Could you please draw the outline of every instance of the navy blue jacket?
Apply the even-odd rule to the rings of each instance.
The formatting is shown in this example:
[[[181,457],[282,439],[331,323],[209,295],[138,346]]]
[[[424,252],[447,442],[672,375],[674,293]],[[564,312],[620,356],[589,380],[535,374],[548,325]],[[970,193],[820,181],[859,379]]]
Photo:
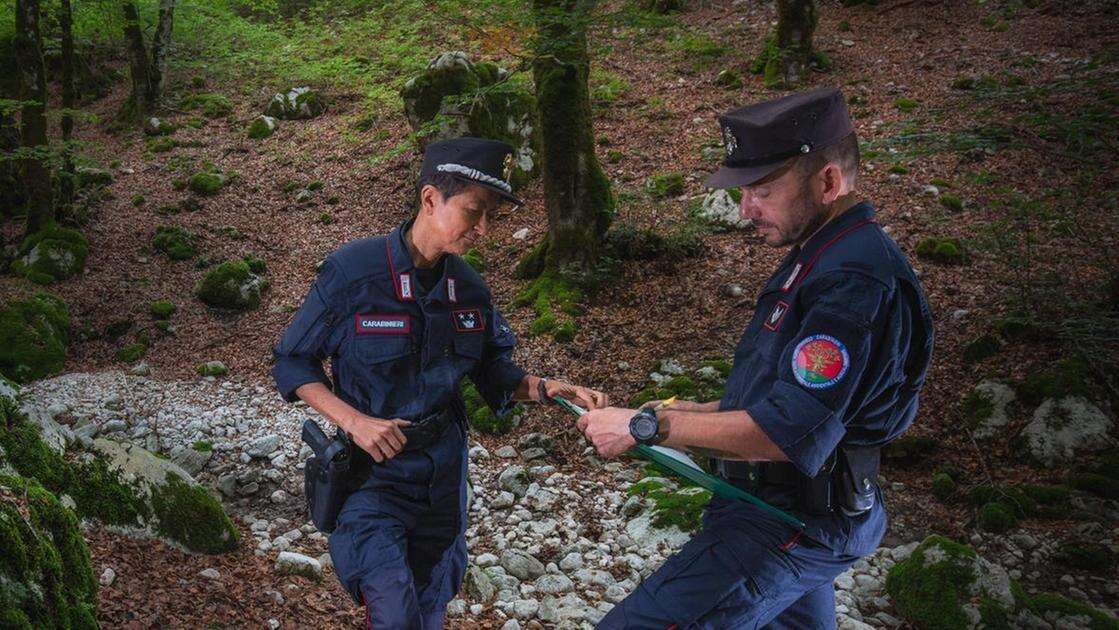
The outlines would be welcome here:
[[[905,432],[917,413],[919,393],[932,355],[933,333],[930,311],[918,278],[897,246],[874,220],[875,209],[866,201],[851,207],[800,246],[794,247],[760,293],[754,315],[738,345],[720,409],[746,410],[803,475],[815,476],[839,444],[864,446],[883,445]],[[873,510],[858,517],[833,516],[809,518],[809,535],[838,550],[858,556],[873,550],[886,526],[881,495]]]
[[[492,304],[490,291],[479,274],[458,256],[446,255],[443,275],[435,285],[422,292],[403,238],[408,222],[387,235],[354,240],[326,257],[317,278],[274,351],[275,362],[272,372],[282,397],[290,403],[298,400],[294,390],[306,383],[321,382],[332,388],[335,394],[362,413],[376,418],[416,420],[446,408],[457,393],[461,378],[468,375],[490,407],[500,414],[512,408],[514,392],[526,373],[509,358],[517,340],[502,315]],[[322,362],[330,357],[333,378],[327,379]]]

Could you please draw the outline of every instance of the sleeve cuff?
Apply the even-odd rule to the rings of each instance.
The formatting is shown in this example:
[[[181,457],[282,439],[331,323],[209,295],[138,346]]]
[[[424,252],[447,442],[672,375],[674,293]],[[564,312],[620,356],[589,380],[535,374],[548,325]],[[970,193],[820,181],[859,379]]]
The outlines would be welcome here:
[[[774,442],[802,474],[812,477],[818,473],[845,434],[846,428],[840,418],[813,397],[782,381],[777,381],[770,395],[760,402],[748,406],[746,410],[767,436]]]
[[[525,377],[527,372],[507,358],[500,359],[486,371],[486,384],[479,388],[487,403],[496,415],[502,416],[510,411],[516,404],[514,396],[518,387]]]
[[[277,362],[272,371],[280,395],[287,402],[292,403],[300,400],[295,391],[304,384],[315,382],[320,382],[332,389],[332,383],[327,377],[320,363],[314,361],[306,363],[290,360]]]

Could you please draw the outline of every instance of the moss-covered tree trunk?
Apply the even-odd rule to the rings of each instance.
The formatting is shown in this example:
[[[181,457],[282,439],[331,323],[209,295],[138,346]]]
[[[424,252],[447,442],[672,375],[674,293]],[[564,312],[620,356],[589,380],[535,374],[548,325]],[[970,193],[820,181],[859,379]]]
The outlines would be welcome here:
[[[174,0],[160,0],[158,21],[150,52],[145,42],[140,18],[134,1],[126,0],[121,4],[124,20],[124,33],[129,56],[132,89],[119,114],[120,119],[135,122],[142,121],[158,107],[162,98],[166,75],[167,57],[173,25]]]
[[[765,49],[754,65],[754,72],[764,72],[764,81],[768,87],[791,88],[800,84],[814,55],[812,38],[817,22],[817,12],[815,0],[777,0],[778,22],[775,35],[768,41]]]
[[[589,66],[586,36],[586,27],[595,3],[591,0],[533,0],[533,14],[538,33],[533,69],[540,120],[539,128],[542,147],[541,168],[549,226],[547,238],[521,266],[522,274],[529,277],[537,276],[546,271],[585,272],[593,268],[612,217],[614,203],[609,183],[594,153],[594,140],[588,84]]]
[[[21,169],[27,196],[27,217],[26,232],[30,235],[54,220],[54,213],[51,176],[47,161],[49,150],[45,112],[47,100],[45,69],[41,49],[41,39],[39,23],[40,5],[38,0],[16,0],[16,56],[20,74],[21,126],[22,148],[29,153],[21,160]]]
[[[59,11],[59,24],[61,32],[62,76],[62,102],[63,114],[60,121],[63,145],[62,153],[63,161],[60,183],[60,202],[68,207],[73,202],[74,172],[73,152],[70,142],[72,137],[73,119],[71,112],[75,107],[74,60],[74,48],[72,30],[72,14],[70,0],[60,0]]]
[[[151,66],[149,80],[148,103],[158,104],[162,98],[167,71],[167,58],[173,27],[175,0],[160,0],[159,7],[159,16],[156,30],[151,49]]]

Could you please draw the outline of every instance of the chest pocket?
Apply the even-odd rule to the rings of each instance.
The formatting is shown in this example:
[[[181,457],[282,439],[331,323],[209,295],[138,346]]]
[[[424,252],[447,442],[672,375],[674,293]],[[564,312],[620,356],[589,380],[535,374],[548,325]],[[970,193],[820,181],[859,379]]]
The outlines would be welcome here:
[[[419,371],[419,352],[410,335],[358,335],[351,338],[347,355],[348,388],[352,396],[364,404],[366,413],[379,417],[396,417],[406,412],[411,401],[417,397],[420,388]]]

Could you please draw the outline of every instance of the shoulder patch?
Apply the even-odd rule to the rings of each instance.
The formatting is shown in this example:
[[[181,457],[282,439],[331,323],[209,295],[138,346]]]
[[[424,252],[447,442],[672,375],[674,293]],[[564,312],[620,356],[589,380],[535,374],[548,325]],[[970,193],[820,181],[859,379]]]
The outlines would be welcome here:
[[[452,322],[454,327],[457,332],[480,332],[484,330],[485,326],[480,309],[474,308],[456,310],[452,311]]]
[[[796,345],[791,361],[793,374],[802,386],[812,389],[825,389],[834,386],[844,377],[850,366],[850,357],[844,344],[834,337],[822,334],[816,334],[806,337]]]

